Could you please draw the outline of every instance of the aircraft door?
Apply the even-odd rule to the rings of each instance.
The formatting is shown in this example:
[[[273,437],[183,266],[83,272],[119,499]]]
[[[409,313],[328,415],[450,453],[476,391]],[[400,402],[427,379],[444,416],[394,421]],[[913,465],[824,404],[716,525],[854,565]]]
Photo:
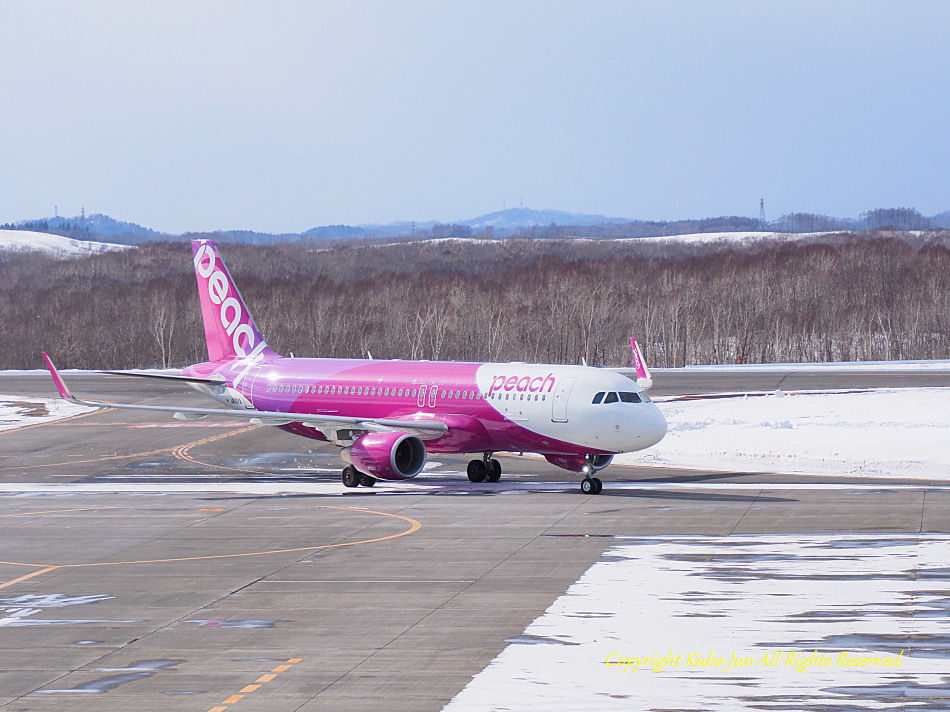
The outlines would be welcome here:
[[[429,408],[434,408],[436,403],[436,399],[438,391],[438,387],[437,384],[432,384],[430,387],[428,405]]]
[[[421,385],[418,390],[417,407],[421,408],[425,407],[427,386],[425,385]]]
[[[566,377],[560,379],[554,390],[552,405],[552,421],[557,422],[568,422],[567,405],[570,394],[576,381],[576,377]]]

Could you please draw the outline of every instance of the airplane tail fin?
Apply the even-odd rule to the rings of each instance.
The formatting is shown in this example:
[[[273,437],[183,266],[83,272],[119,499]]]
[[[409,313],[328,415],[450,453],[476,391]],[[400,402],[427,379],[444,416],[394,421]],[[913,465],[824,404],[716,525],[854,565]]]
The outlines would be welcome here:
[[[637,382],[644,390],[648,390],[653,386],[652,378],[639,346],[635,338],[630,338],[633,359],[637,378]]]
[[[262,335],[256,326],[213,241],[207,240],[192,240],[193,254],[203,321],[210,361],[217,361],[248,358],[256,360],[277,355],[267,345]]]

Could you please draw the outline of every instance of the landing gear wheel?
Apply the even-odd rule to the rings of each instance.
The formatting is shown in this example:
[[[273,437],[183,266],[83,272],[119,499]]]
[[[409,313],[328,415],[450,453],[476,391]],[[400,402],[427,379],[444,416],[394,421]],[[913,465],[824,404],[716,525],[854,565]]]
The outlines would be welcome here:
[[[596,495],[601,493],[603,486],[602,482],[597,478],[584,477],[586,478],[581,483],[581,491],[585,494]]]
[[[483,461],[479,460],[473,460],[468,463],[467,470],[468,479],[472,482],[479,483],[484,481],[489,475],[488,471]]]
[[[486,468],[487,472],[486,479],[489,482],[499,482],[502,472],[501,464],[495,459],[489,459]]]
[[[361,483],[363,475],[353,465],[348,465],[343,468],[341,479],[344,486],[352,488],[358,487]]]
[[[361,474],[360,480],[360,484],[365,487],[372,487],[377,483],[377,479],[369,475],[365,474]]]

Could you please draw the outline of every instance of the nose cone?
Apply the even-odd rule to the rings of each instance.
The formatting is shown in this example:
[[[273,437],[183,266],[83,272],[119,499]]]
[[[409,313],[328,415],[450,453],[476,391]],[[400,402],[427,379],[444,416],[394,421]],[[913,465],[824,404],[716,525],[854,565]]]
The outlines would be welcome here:
[[[667,432],[667,423],[663,415],[654,403],[646,404],[646,407],[639,414],[636,445],[635,450],[641,450],[652,446],[661,441]]]

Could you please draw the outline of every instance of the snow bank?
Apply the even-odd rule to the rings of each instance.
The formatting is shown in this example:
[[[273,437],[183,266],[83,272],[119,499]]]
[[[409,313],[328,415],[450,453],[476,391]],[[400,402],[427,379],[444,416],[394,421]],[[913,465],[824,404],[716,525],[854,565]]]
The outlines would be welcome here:
[[[0,249],[26,250],[41,251],[60,257],[66,257],[93,254],[106,251],[128,249],[130,246],[90,241],[83,241],[52,234],[29,231],[13,230],[0,230]]]
[[[664,440],[649,450],[616,457],[618,463],[752,472],[761,471],[797,473],[909,477],[947,480],[950,476],[950,387],[869,391],[861,393],[793,394],[657,403],[668,420],[669,430]]]

